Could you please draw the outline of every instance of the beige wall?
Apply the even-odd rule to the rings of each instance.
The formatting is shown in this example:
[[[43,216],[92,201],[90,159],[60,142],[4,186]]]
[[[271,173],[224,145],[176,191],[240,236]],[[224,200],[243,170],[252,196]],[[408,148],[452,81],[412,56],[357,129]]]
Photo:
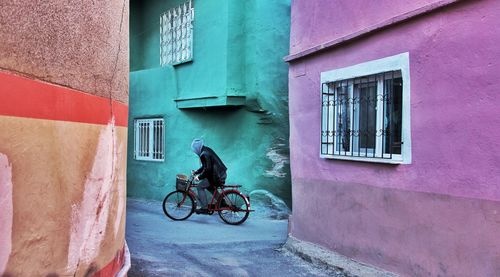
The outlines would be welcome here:
[[[98,269],[107,265],[124,246],[124,231],[126,191],[126,127],[120,127],[47,120],[0,116],[0,130],[14,130],[10,132],[0,132],[0,155],[8,161],[9,167],[1,169],[0,174],[12,176],[10,185],[13,215],[11,225],[10,251],[5,272],[17,276],[44,276],[51,273],[61,275],[78,273],[82,275],[93,266]]]

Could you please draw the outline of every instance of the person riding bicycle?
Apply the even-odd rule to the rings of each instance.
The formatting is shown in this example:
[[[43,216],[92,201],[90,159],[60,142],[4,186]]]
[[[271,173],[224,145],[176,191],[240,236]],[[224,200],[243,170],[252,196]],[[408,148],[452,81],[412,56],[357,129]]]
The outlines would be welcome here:
[[[225,184],[227,174],[226,173],[227,168],[215,152],[209,147],[204,145],[204,141],[201,139],[194,139],[191,144],[191,148],[194,153],[199,156],[202,166],[197,170],[193,171],[195,181],[200,181],[197,186],[198,194],[201,208],[196,210],[196,212],[204,214],[208,213],[208,203],[205,190],[206,189],[213,194],[217,187]],[[214,196],[218,198],[218,195]]]

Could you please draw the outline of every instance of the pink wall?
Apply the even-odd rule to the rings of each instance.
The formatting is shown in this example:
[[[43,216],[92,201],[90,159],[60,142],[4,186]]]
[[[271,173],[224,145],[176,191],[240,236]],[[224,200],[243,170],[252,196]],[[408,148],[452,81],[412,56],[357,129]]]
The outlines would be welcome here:
[[[468,272],[486,276],[500,272],[500,201],[500,117],[498,113],[499,99],[500,45],[500,2],[493,0],[463,1],[320,53],[290,62],[290,134],[294,213],[291,234],[301,239],[319,243],[349,256],[406,274],[463,275]],[[410,53],[412,153],[412,164],[399,166],[381,164],[319,159],[320,123],[320,73],[326,71],[403,53]],[[292,9],[291,54],[367,27],[375,23],[434,1],[303,1],[295,0]],[[482,259],[464,259],[474,253]],[[327,16],[334,10],[343,16]]]
[[[447,9],[445,13],[438,13],[413,21],[327,53],[291,64],[290,92],[290,114],[293,121],[291,128],[292,144],[301,146],[292,150],[294,165],[294,177],[299,178],[317,178],[356,182],[379,186],[500,200],[500,120],[498,113],[500,84],[498,80],[500,69],[500,36],[498,32],[500,20],[497,16],[500,11],[500,2],[490,1],[482,1],[476,4],[460,5]],[[319,158],[320,111],[319,80],[321,72],[388,56],[404,52],[410,52],[413,159],[412,165],[391,166],[368,163],[332,161]],[[302,71],[305,66],[306,76],[293,77],[296,71]],[[358,173],[354,177],[352,171]]]
[[[433,3],[442,2],[439,0],[380,0],[376,1],[356,0],[345,1],[331,0],[315,0],[313,1],[295,0],[292,7],[292,15],[290,53],[295,53],[318,44],[350,34],[388,19],[400,15]]]

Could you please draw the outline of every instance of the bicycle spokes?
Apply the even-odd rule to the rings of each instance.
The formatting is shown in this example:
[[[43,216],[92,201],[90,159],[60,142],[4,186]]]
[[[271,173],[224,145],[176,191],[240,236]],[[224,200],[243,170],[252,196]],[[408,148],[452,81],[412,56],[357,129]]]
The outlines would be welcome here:
[[[224,207],[219,210],[219,215],[226,223],[234,225],[240,224],[244,222],[247,218],[249,214],[249,204],[245,197],[240,193],[234,191],[230,191],[232,192],[225,193],[223,198],[226,203],[227,207]]]
[[[177,220],[182,220],[187,218],[191,215],[194,210],[194,201],[190,195],[182,191],[175,191],[169,194],[168,194],[163,203],[163,209],[165,214],[172,219]]]

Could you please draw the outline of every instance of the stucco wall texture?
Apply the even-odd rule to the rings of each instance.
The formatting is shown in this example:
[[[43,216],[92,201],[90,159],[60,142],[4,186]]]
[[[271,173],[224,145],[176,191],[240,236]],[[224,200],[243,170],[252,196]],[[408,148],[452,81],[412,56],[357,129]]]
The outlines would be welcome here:
[[[322,245],[356,259],[409,276],[497,276],[500,272],[500,171],[500,119],[496,108],[500,105],[498,75],[500,70],[499,27],[500,2],[492,0],[478,1],[458,1],[432,12],[306,57],[290,62],[290,131],[293,208],[294,212],[291,224],[291,236]],[[410,54],[412,163],[408,165],[391,165],[361,162],[319,159],[320,123],[320,73],[405,52]],[[373,1],[294,1],[292,8],[291,54],[342,36],[335,26],[347,26],[346,35],[407,12],[407,8],[425,7],[430,1],[406,1],[408,5],[392,5],[395,1],[377,1],[376,7],[359,9],[362,4],[371,5]],[[326,17],[325,11],[334,11],[340,16]]]
[[[129,69],[128,52],[128,0],[98,1],[61,1],[53,0],[45,1],[13,0],[15,1],[0,1],[0,54],[0,69],[11,71],[37,79],[83,91],[87,93],[114,99],[124,103],[128,102],[128,73]]]
[[[1,1],[0,7],[0,115],[0,276],[113,276],[120,271],[124,263],[125,243],[126,166],[128,95],[128,1]]]
[[[195,12],[193,37],[194,41],[193,61],[181,65],[160,67],[159,48],[159,20],[160,14],[185,1],[131,1],[131,68],[135,70],[130,73],[130,127],[136,118],[160,117],[165,118],[165,162],[135,161],[133,154],[133,143],[129,144],[128,177],[129,195],[135,197],[163,199],[168,192],[174,189],[176,173],[187,173],[200,166],[199,159],[190,149],[190,142],[197,137],[203,137],[208,145],[216,151],[228,167],[228,182],[242,184],[246,193],[258,189],[266,189],[291,204],[290,177],[288,164],[287,65],[281,58],[288,52],[290,0],[268,1],[207,1],[193,1]],[[216,107],[178,110],[174,100],[180,98],[222,96],[228,94],[246,96],[246,105],[239,107]],[[134,130],[129,128],[129,140],[133,141]]]
[[[370,26],[374,25],[385,20],[414,10],[433,3],[442,2],[441,0],[421,0],[373,1],[357,0],[345,1],[315,0],[313,6],[307,1],[294,1],[292,8],[293,19],[291,23],[290,48],[290,53],[296,53],[316,45],[348,35]]]

